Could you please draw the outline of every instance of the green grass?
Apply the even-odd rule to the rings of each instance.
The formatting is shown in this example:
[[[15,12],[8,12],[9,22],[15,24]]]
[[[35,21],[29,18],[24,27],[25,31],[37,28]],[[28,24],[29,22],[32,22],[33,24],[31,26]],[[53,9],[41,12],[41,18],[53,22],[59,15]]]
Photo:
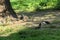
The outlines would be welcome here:
[[[22,11],[27,12],[31,12],[37,10],[41,10],[54,9],[59,9],[60,5],[60,1],[58,0],[10,0],[11,2],[11,4],[13,8],[16,12],[21,12]]]
[[[5,27],[7,26],[3,27],[0,27],[0,30],[3,30],[1,31],[0,32],[0,40],[60,40],[60,29],[54,29],[48,28],[50,29],[45,28],[41,29],[35,29],[27,28],[23,26],[10,27]],[[7,34],[8,34],[8,35],[7,36]]]

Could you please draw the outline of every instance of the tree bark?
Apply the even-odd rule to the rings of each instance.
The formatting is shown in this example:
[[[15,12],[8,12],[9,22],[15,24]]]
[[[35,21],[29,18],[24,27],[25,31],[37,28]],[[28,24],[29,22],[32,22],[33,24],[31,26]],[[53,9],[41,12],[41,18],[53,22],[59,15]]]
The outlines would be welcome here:
[[[1,13],[3,17],[10,16],[15,17],[13,18],[18,18],[16,14],[12,8],[11,3],[10,5],[10,0],[0,0],[0,15]]]

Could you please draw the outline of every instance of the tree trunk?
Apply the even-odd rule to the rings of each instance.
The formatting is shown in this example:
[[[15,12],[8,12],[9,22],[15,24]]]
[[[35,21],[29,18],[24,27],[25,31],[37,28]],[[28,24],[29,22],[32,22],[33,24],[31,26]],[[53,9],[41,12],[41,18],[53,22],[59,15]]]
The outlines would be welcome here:
[[[0,0],[0,15],[2,15],[2,17],[11,16],[15,18],[18,18],[16,14],[12,8],[11,3],[10,5],[10,0]]]

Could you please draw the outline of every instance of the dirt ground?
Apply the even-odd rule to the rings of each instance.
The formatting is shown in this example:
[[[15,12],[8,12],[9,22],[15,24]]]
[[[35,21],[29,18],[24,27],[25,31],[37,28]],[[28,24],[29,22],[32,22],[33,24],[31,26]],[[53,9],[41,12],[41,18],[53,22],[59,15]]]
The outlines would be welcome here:
[[[55,11],[57,10],[53,11],[45,11],[37,12],[33,12],[26,14],[28,13],[21,13],[28,17],[28,19],[26,19],[26,21],[21,20],[17,21],[8,21],[11,19],[6,19],[8,20],[7,24],[8,26],[12,26],[23,25],[24,26],[35,27],[33,26],[37,27],[41,21],[45,21],[46,20],[51,22],[51,23],[55,20],[60,20],[60,11]],[[59,23],[58,25],[60,25]],[[29,14],[29,15],[28,16],[28,14]],[[30,17],[30,18],[29,19],[29,17]],[[1,23],[0,22],[0,24],[1,24]],[[55,23],[55,25],[56,25],[56,24]]]

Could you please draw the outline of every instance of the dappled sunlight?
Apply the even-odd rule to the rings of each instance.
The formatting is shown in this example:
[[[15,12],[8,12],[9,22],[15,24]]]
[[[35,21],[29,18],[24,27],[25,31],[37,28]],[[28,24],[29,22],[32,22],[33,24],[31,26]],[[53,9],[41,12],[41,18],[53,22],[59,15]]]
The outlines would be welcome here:
[[[60,11],[54,10],[47,10],[45,11],[41,11],[37,12],[39,11],[35,12],[23,12],[19,13],[22,14],[28,17],[28,21],[25,22],[27,27],[36,27],[34,26],[38,27],[39,23],[42,21],[49,21],[54,25],[60,25],[58,24],[53,24],[54,20],[55,22],[57,18],[57,21],[60,20]],[[50,26],[49,24],[48,26]],[[44,24],[44,26],[45,26],[45,25]]]
[[[54,17],[54,15],[50,13],[51,14],[45,15],[42,17],[40,18],[43,20],[49,20],[53,21],[56,17],[55,15]],[[52,18],[53,20],[51,20]]]
[[[1,15],[0,20],[0,40],[59,40],[60,39],[60,1],[56,0],[7,0],[9,1],[5,0],[0,0],[1,4],[0,2],[0,14],[1,12],[0,17]],[[55,10],[55,9],[59,9],[59,10]],[[9,7],[10,2],[11,4]]]
[[[0,27],[0,36],[9,36],[11,34],[16,33],[20,31],[25,30],[27,27],[19,25],[18,26],[14,26],[10,27],[11,26]]]

